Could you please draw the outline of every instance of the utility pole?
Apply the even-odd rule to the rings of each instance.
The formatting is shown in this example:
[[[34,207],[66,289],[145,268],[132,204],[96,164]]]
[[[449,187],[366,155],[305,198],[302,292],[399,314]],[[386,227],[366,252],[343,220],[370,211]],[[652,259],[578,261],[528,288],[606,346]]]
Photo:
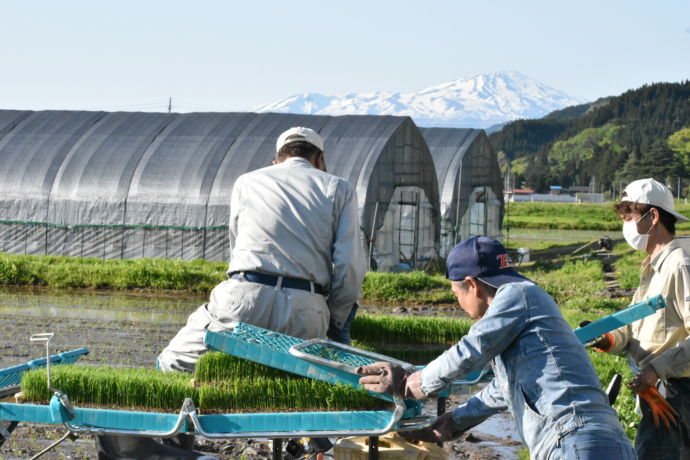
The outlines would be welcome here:
[[[172,103],[172,99],[170,96],[169,99],[168,111],[169,115],[171,113]]]
[[[514,191],[511,187],[511,172],[509,167],[505,179],[505,189],[509,192],[504,194],[504,198],[507,196],[507,200],[504,199],[505,210],[505,216],[504,216],[506,235],[506,241],[505,245],[507,246],[509,245],[509,241],[510,223],[509,218],[510,201]]]

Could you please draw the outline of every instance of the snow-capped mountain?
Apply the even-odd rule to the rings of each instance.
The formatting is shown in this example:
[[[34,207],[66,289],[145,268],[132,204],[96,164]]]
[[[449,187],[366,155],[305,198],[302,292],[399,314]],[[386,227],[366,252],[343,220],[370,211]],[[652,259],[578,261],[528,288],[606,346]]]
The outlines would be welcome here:
[[[539,118],[552,111],[587,101],[545,85],[518,72],[500,72],[472,76],[444,83],[414,92],[398,93],[383,91],[367,93],[339,95],[328,95],[316,93],[305,93],[253,108],[254,112],[276,112],[326,115],[369,114],[411,116],[419,126],[460,127],[483,128],[521,118]]]

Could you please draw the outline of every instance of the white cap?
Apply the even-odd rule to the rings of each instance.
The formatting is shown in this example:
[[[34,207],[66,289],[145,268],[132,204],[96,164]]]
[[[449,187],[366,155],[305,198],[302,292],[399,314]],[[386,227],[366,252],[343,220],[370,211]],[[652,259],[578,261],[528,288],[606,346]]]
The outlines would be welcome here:
[[[301,127],[293,127],[281,133],[276,143],[276,152],[278,152],[283,146],[292,142],[302,141],[307,142],[317,147],[322,151],[324,150],[323,145],[323,141],[317,132],[309,128]]]
[[[679,222],[688,222],[690,219],[675,211],[674,203],[672,193],[666,186],[652,178],[635,180],[626,187],[623,193],[622,200],[625,201],[646,204],[656,206],[666,211],[676,217]]]

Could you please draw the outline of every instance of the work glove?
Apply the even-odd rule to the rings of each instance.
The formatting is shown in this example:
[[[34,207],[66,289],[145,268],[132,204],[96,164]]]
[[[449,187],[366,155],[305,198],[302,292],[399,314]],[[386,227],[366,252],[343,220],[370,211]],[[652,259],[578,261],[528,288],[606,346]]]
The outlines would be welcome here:
[[[647,363],[627,386],[637,393],[640,397],[646,401],[649,406],[652,413],[654,424],[658,429],[660,420],[669,428],[671,423],[675,424],[678,413],[658,392],[656,388],[656,384],[659,378],[653,366]]]
[[[587,347],[592,347],[596,350],[600,352],[605,352],[609,351],[612,347],[614,343],[614,339],[612,334],[607,332],[603,335],[598,337],[592,341],[583,344]],[[579,323],[579,327],[583,327],[593,322],[589,320],[585,320]]]
[[[406,439],[413,441],[423,441],[437,443],[450,441],[458,438],[466,431],[459,429],[453,420],[452,416],[452,412],[446,412],[435,420],[433,424],[428,427],[422,429],[411,431],[402,431],[398,433]]]
[[[408,375],[406,371],[399,365],[388,362],[378,362],[370,365],[358,367],[355,372],[361,376],[359,382],[366,390],[379,393],[384,393],[392,395],[400,395],[405,399],[423,399],[427,396],[421,391],[421,370]]]
[[[660,425],[661,420],[668,429],[672,423],[675,425],[678,414],[676,410],[669,404],[663,396],[662,397],[654,386],[650,386],[645,390],[637,394],[646,401],[650,408],[652,413],[654,425],[658,428]]]

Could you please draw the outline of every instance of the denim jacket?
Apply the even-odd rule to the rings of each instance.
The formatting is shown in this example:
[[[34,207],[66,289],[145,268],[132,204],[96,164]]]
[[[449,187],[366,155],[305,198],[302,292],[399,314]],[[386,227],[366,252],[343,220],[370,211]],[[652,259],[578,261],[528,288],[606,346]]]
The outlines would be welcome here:
[[[481,369],[491,361],[495,376],[491,383],[453,411],[453,419],[460,429],[469,429],[496,413],[507,410],[513,414],[519,432],[534,458],[546,458],[564,435],[586,425],[599,425],[623,432],[616,412],[611,408],[590,360],[584,349],[561,314],[553,299],[541,288],[527,281],[506,284],[500,287],[485,314],[458,343],[429,364],[422,372],[421,388],[427,395],[440,389],[452,381],[472,371]]]

